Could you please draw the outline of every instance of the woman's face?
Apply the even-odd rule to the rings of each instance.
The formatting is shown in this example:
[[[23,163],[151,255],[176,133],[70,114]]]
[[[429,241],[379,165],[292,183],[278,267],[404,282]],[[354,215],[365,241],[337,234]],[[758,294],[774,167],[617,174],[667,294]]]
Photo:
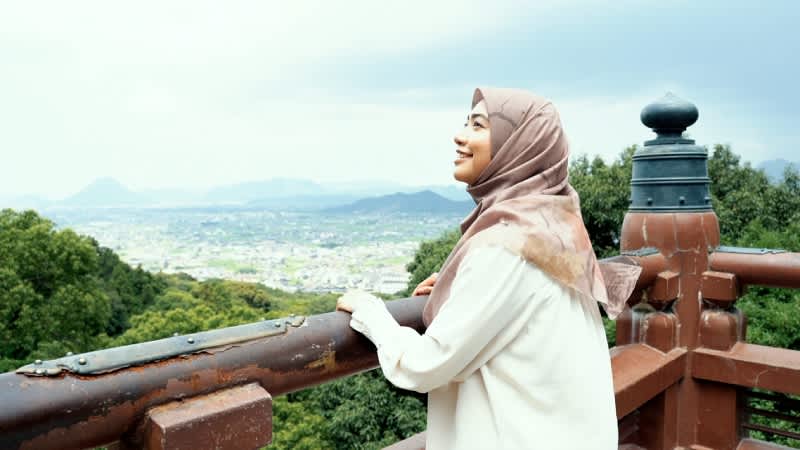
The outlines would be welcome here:
[[[488,114],[485,101],[482,100],[475,105],[467,118],[464,128],[454,137],[454,141],[457,146],[456,151],[457,156],[455,160],[454,179],[472,185],[476,182],[481,173],[491,160],[491,144]]]

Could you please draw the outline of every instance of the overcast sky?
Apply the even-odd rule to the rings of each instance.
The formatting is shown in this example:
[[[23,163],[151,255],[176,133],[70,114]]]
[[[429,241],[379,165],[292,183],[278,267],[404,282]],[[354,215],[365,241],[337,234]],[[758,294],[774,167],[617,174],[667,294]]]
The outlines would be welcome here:
[[[66,198],[98,177],[113,177],[134,190],[171,187],[196,188],[276,177],[296,177],[324,181],[387,179],[411,184],[451,184],[454,134],[462,124],[475,86],[488,85],[527,88],[553,100],[561,115],[575,155],[584,153],[612,159],[626,146],[651,138],[637,116],[644,105],[670,91],[697,104],[701,119],[689,132],[701,144],[730,143],[743,158],[756,164],[767,159],[799,160],[800,1],[628,1],[529,0],[521,1],[299,1],[2,2],[0,11],[0,196],[36,194],[52,198]]]

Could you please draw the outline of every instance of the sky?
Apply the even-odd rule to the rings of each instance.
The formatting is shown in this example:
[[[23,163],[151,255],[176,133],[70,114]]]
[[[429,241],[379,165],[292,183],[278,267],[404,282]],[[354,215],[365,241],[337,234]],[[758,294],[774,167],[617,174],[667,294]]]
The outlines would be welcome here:
[[[36,195],[51,199],[67,198],[97,178],[112,177],[134,190],[169,188],[196,189],[278,177],[311,179],[319,182],[381,180],[417,185],[453,183],[454,136],[464,122],[475,86],[525,88],[551,99],[561,114],[573,156],[586,154],[612,160],[626,147],[653,137],[639,121],[639,110],[669,91],[696,104],[701,118],[687,133],[701,145],[730,144],[735,152],[754,164],[776,157],[798,162],[800,51],[800,3],[794,0],[614,1],[573,0],[419,1],[229,1],[45,2],[2,2],[0,10],[0,197]]]

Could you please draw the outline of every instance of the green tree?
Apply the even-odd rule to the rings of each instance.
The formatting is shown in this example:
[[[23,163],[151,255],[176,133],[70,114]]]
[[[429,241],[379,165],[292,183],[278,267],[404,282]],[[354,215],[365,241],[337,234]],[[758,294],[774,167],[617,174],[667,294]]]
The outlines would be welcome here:
[[[406,289],[402,294],[404,296],[409,296],[418,284],[433,273],[438,272],[441,266],[461,236],[460,230],[454,230],[445,233],[439,238],[421,243],[413,259],[406,267],[411,276]]]
[[[234,297],[243,301],[252,307],[267,311],[270,309],[272,295],[269,289],[261,284],[233,281],[225,281],[224,286]]]
[[[366,373],[328,383],[295,395],[294,400],[299,400],[313,407],[325,420],[325,434],[335,448],[360,449],[379,449],[424,430],[426,422],[425,406],[418,395],[401,390],[391,385],[383,376],[378,369]]]
[[[580,196],[583,219],[597,256],[601,258],[613,255],[618,253],[620,232],[624,215],[628,208],[630,196],[630,182],[632,170],[632,157],[636,149],[636,145],[625,149],[609,166],[599,156],[590,161],[585,155],[573,160],[570,166],[569,180]]]
[[[130,317],[130,328],[112,341],[111,345],[124,345],[169,337],[175,333],[185,334],[231,326],[257,321],[265,316],[264,311],[251,306],[228,290],[227,283],[220,280],[210,280],[203,282],[187,281],[178,277],[166,277],[167,289],[155,299],[152,305],[141,313]],[[177,282],[178,286],[173,286],[172,282]]]
[[[33,353],[47,357],[60,356],[64,350],[87,351],[97,342],[96,336],[105,330],[111,315],[110,299],[101,289],[97,279],[98,257],[91,239],[76,234],[70,230],[55,231],[54,224],[33,211],[16,212],[8,209],[0,211],[0,360],[6,360],[1,369],[6,370],[22,360],[29,359]]]
[[[713,152],[708,161],[708,170],[711,181],[710,187],[714,209],[719,219],[721,235],[724,241],[738,238],[740,231],[750,222],[764,215],[767,211],[765,199],[770,188],[769,180],[764,172],[752,168],[749,163],[741,164],[739,156],[732,152],[729,146],[723,145],[715,145]]]
[[[100,246],[96,241],[92,240],[98,255],[99,264],[98,271],[99,279],[103,289],[110,299],[112,312],[110,320],[106,328],[106,333],[111,336],[119,335],[130,326],[129,319],[131,315],[140,313],[155,301],[156,296],[165,289],[166,283],[163,277],[156,276],[145,271],[140,266],[134,269],[122,261],[112,250]]]
[[[736,307],[744,311],[748,319],[747,341],[763,345],[800,350],[800,317],[797,313],[800,309],[800,290],[753,287],[748,287],[746,294],[736,303]],[[740,232],[740,237],[730,244],[745,247],[783,249],[800,253],[800,223],[794,221],[785,228],[778,230],[766,228],[758,218],[749,224]]]
[[[309,405],[310,402],[292,401],[285,396],[274,399],[273,406],[273,442],[264,450],[314,450],[336,448],[327,433],[328,429],[326,419]]]

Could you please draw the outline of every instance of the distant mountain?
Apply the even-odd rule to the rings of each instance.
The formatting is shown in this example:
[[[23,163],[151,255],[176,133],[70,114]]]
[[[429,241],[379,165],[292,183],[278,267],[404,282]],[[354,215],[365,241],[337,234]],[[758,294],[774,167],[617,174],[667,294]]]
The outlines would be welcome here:
[[[364,197],[351,194],[332,194],[328,195],[307,195],[284,197],[270,198],[266,198],[250,201],[245,205],[249,208],[255,208],[271,210],[294,211],[312,211],[336,207],[352,203]]]
[[[261,207],[267,209],[300,210],[316,210],[347,205],[361,199],[400,193],[413,193],[425,190],[433,192],[447,199],[459,202],[464,201],[472,202],[471,198],[463,187],[450,185],[412,186],[403,185],[396,183],[376,181],[358,181],[354,182],[340,182],[316,184],[316,191],[311,195],[303,194],[304,190],[299,190],[299,194],[280,196],[275,195],[247,201],[247,207]]]
[[[139,192],[132,191],[113,178],[105,177],[94,181],[79,192],[61,201],[52,201],[36,196],[6,197],[0,199],[0,207],[41,209],[49,208],[146,207],[192,207],[225,206],[293,211],[308,211],[349,205],[360,199],[404,193],[409,194],[425,191],[437,194],[447,200],[472,204],[470,196],[462,186],[449,185],[410,186],[382,180],[318,183],[310,180],[281,178],[247,182],[213,188],[207,191],[175,188],[163,189],[150,189]]]
[[[77,193],[60,202],[58,206],[83,207],[106,207],[129,206],[141,206],[148,203],[148,198],[141,194],[133,192],[113,178],[105,177],[96,180]]]
[[[473,202],[472,198],[466,190],[465,186],[449,185],[443,186],[426,186],[421,189],[432,191],[448,199],[461,202],[464,201]]]
[[[764,170],[767,175],[772,182],[780,182],[783,178],[784,171],[788,166],[792,166],[796,170],[800,170],[800,163],[796,162],[792,162],[782,159],[766,160],[759,164],[757,168]]]
[[[359,181],[335,182],[327,182],[322,184],[329,193],[344,194],[350,194],[362,197],[380,195],[385,195],[397,192],[405,192],[409,187],[400,183],[377,180],[361,180]]]
[[[464,186],[450,185],[433,185],[413,186],[405,185],[398,183],[375,180],[376,181],[365,181],[343,182],[324,183],[323,186],[327,191],[332,193],[357,195],[361,197],[385,195],[396,193],[411,193],[426,190],[432,191],[448,199],[456,201],[466,201],[471,199]]]
[[[362,199],[351,204],[327,209],[326,212],[337,213],[368,213],[379,212],[383,213],[396,212],[420,212],[443,213],[458,213],[467,214],[475,206],[472,201],[459,202],[450,200],[429,190],[412,193],[399,193],[383,196]]]
[[[269,198],[291,197],[309,195],[318,195],[324,192],[323,187],[317,183],[310,180],[278,178],[268,180],[248,182],[214,188],[204,196],[205,203],[242,203]]]

